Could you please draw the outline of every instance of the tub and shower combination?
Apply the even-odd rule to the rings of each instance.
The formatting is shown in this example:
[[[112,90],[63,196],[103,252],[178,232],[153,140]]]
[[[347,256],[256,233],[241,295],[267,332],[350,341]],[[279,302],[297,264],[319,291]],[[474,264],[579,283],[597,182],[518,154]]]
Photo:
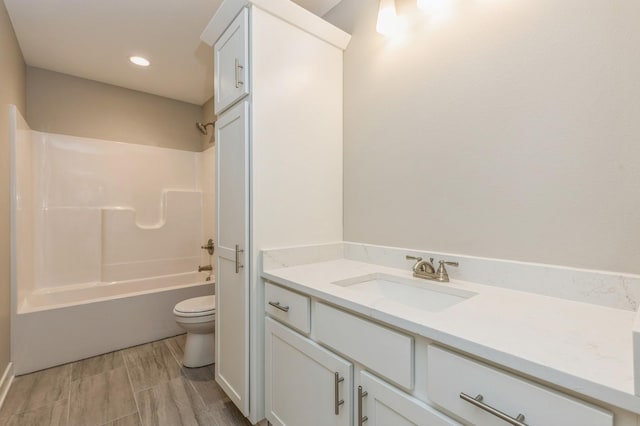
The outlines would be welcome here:
[[[22,374],[182,333],[175,322],[172,311],[174,305],[181,300],[214,293],[212,273],[198,273],[198,265],[211,265],[212,257],[201,247],[214,233],[214,158],[212,149],[200,153],[31,131],[16,109],[12,107],[12,356],[15,374]]]

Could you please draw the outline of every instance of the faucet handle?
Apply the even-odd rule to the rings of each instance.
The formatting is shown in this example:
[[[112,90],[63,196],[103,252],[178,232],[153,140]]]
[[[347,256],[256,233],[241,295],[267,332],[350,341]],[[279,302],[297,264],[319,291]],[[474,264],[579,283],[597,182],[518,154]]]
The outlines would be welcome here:
[[[406,255],[406,259],[409,260],[414,260],[418,262],[422,261],[423,259],[422,257],[418,257],[414,256]]]
[[[206,250],[208,251],[209,255],[213,255],[214,251],[215,248],[213,239],[211,237],[207,242],[207,244],[202,246],[201,245],[201,249]]]
[[[449,282],[449,276],[445,266],[446,265],[457,267],[460,266],[458,262],[447,261],[441,260],[439,262],[439,266],[436,273],[436,279],[441,282]]]

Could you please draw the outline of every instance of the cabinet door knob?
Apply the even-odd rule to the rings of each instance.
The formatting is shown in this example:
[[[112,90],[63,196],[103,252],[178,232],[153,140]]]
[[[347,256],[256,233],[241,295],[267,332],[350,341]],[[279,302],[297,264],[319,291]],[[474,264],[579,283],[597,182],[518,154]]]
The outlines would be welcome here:
[[[470,396],[463,392],[458,396],[465,401],[470,403],[475,406],[491,414],[512,425],[517,426],[527,426],[524,422],[525,416],[522,414],[518,414],[516,418],[514,418],[499,410],[483,402],[483,397],[480,393],[474,398]]]
[[[339,415],[339,407],[344,404],[344,400],[339,398],[339,383],[343,382],[344,381],[344,377],[340,377],[339,373],[335,371],[334,378],[334,387],[335,415]]]

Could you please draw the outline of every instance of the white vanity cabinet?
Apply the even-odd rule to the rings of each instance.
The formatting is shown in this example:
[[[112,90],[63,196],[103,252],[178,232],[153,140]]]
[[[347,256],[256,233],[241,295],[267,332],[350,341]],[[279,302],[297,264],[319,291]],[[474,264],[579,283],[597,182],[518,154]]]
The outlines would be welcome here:
[[[257,267],[260,250],[270,247],[305,244],[309,241],[332,242],[342,238],[342,112],[343,52],[350,39],[349,35],[289,0],[224,0],[201,35],[201,39],[214,48],[215,111],[217,115],[216,152],[220,172],[216,184],[217,202],[216,286],[219,293],[216,322],[216,380],[236,406],[254,424],[264,419],[264,287]],[[308,326],[302,316],[291,323],[302,329]]]
[[[408,388],[414,388],[414,341],[413,337],[317,301],[312,302],[310,297],[267,282],[265,292],[264,308],[266,313],[265,327],[266,417],[274,425],[343,425],[359,424],[386,426],[419,425],[424,426],[459,426],[460,424],[391,383],[397,383]],[[308,335],[304,336],[295,330]]]
[[[423,402],[401,391],[373,375],[364,371],[359,374],[359,384],[356,394],[356,424],[360,426],[364,424],[368,426],[457,426],[461,425]]]
[[[267,282],[265,285],[265,303],[264,308],[267,313],[290,327],[299,331],[304,334],[310,333],[310,298],[290,291]]]
[[[414,338],[406,334],[390,329],[323,303],[316,303],[313,325],[314,338],[319,342],[353,359],[399,386],[409,389],[414,388]]]
[[[345,400],[339,415],[353,412],[352,424],[359,426],[398,426],[411,425],[434,426],[474,425],[479,426],[623,426],[635,425],[635,416],[600,407],[467,356],[441,347],[435,342],[318,299],[303,292],[294,291],[282,285],[267,282],[263,308],[266,315],[266,379],[267,418],[273,425],[320,424],[327,425],[342,424],[339,416],[325,417],[336,397]],[[344,379],[338,393],[327,392],[337,371]]]
[[[317,344],[271,319],[267,318],[265,322],[266,398],[267,419],[275,426],[295,426],[299,425],[318,426],[346,426],[351,424],[352,412],[353,367],[351,363],[327,350]]]
[[[612,413],[551,389],[535,384],[527,380],[486,365],[477,361],[432,345],[428,349],[428,379],[429,397],[437,404],[475,425],[498,426],[507,424],[537,426],[564,426],[569,425],[592,426],[612,426],[614,422]]]
[[[245,7],[233,21],[214,45],[214,64],[215,68],[214,77],[214,110],[217,115],[221,114],[224,110],[249,93],[250,82],[249,78],[249,12]]]

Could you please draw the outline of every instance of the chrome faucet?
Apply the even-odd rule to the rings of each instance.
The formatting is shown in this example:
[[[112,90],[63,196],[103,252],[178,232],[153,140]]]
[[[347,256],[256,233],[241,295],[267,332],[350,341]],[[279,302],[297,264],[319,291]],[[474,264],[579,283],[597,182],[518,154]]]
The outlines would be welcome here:
[[[422,257],[418,257],[406,255],[406,260],[415,260],[416,262],[412,268],[414,276],[423,278],[434,277],[435,269],[433,263],[434,259],[432,258],[428,261],[423,259]]]
[[[429,261],[425,260],[421,257],[410,256],[408,254],[405,259],[410,260],[415,260],[416,262],[412,268],[414,277],[415,277],[442,282],[449,282],[449,276],[447,271],[445,265],[459,267],[459,262],[453,262],[440,260],[438,269],[436,270],[433,263],[434,259],[430,257]]]
[[[212,265],[208,265],[204,266],[198,266],[198,272],[208,271],[212,271]]]

